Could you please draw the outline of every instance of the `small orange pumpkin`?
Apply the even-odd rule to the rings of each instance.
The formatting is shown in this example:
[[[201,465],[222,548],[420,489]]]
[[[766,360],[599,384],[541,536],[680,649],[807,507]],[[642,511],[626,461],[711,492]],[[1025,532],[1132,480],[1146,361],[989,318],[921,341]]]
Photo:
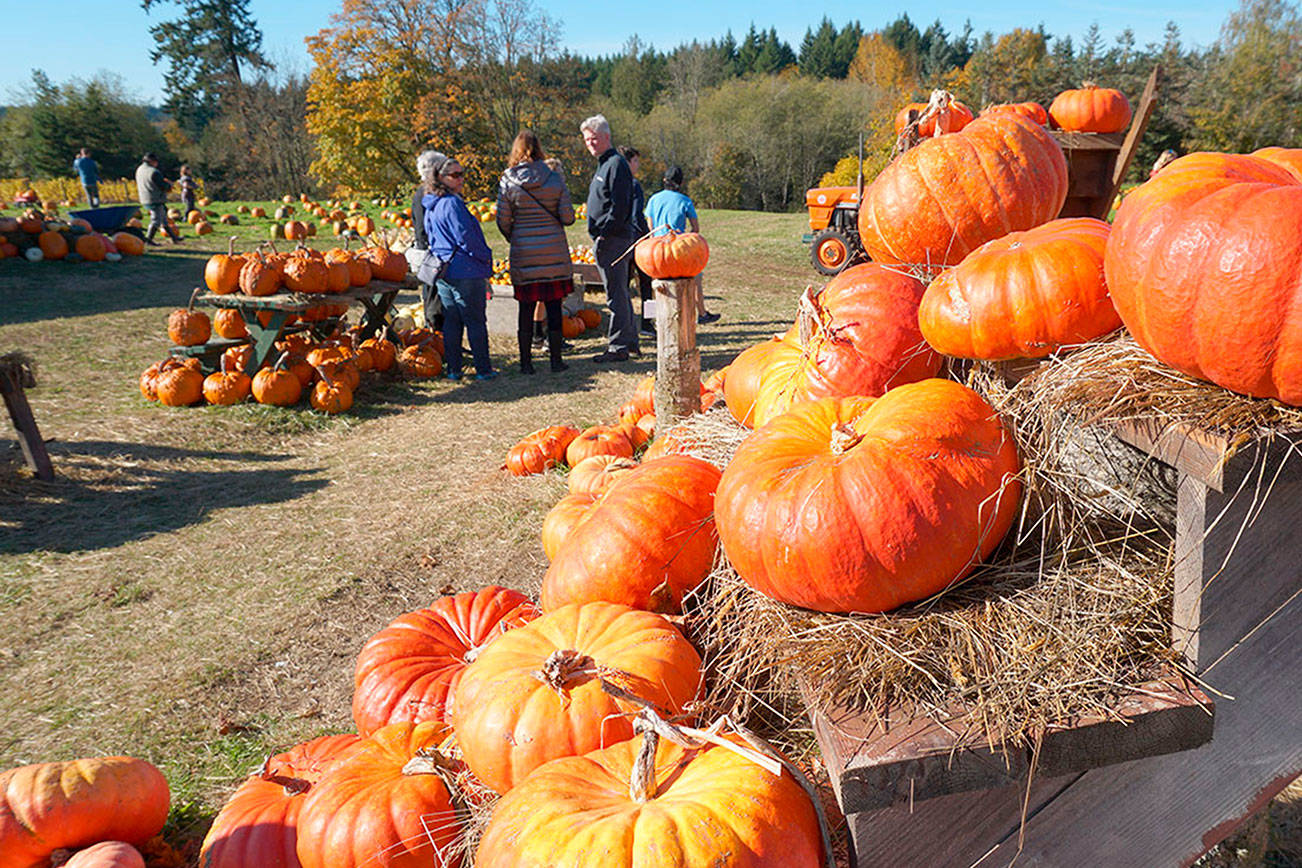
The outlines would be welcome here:
[[[207,314],[194,309],[195,298],[202,291],[197,287],[192,293],[187,308],[175,310],[169,315],[167,328],[169,337],[177,346],[193,346],[208,342],[212,332],[212,324]]]
[[[290,406],[297,403],[301,397],[303,388],[298,376],[284,367],[287,360],[287,354],[283,354],[276,364],[258,371],[253,378],[251,391],[255,400],[259,403],[280,406]]]

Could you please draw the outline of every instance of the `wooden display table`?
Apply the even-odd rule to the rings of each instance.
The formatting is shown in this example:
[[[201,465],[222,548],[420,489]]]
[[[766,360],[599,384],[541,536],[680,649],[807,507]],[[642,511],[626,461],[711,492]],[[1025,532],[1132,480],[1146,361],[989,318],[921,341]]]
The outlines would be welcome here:
[[[1178,471],[1172,642],[1205,691],[1176,676],[1138,688],[1116,711],[1132,725],[1078,720],[1046,736],[1030,783],[1026,773],[1033,758],[1024,751],[996,757],[976,738],[922,721],[901,720],[884,732],[859,714],[814,715],[815,731],[850,826],[858,866],[998,866],[1017,865],[1157,868],[1190,864],[1268,802],[1302,772],[1302,641],[1302,535],[1302,437],[1232,443],[1212,432],[1133,424],[1118,427],[1117,436]],[[1207,739],[1211,695],[1215,700],[1214,728]]]
[[[274,352],[274,346],[286,330],[286,322],[290,314],[301,313],[324,304],[362,303],[363,311],[360,322],[360,337],[364,340],[383,330],[386,337],[393,339],[389,323],[389,315],[395,298],[401,290],[418,288],[411,276],[402,283],[374,280],[363,287],[352,288],[340,293],[281,293],[265,296],[249,296],[241,293],[219,294],[209,292],[198,294],[195,304],[240,311],[250,336],[247,340],[214,340],[192,347],[172,347],[171,354],[207,357],[218,355],[229,347],[249,343],[254,350],[244,372],[252,376]],[[262,312],[269,315],[265,325],[259,316]]]

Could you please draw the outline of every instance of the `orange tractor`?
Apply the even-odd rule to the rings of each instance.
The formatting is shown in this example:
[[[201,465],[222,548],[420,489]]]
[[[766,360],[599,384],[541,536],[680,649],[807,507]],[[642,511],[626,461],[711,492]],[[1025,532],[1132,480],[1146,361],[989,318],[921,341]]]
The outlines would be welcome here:
[[[810,256],[813,267],[823,275],[834,276],[854,261],[864,261],[867,257],[862,248],[857,225],[860,200],[864,189],[863,166],[863,138],[861,134],[859,142],[859,163],[857,185],[852,187],[824,187],[809,189],[806,193],[806,205],[809,213],[810,231],[802,237],[803,242],[810,245]]]

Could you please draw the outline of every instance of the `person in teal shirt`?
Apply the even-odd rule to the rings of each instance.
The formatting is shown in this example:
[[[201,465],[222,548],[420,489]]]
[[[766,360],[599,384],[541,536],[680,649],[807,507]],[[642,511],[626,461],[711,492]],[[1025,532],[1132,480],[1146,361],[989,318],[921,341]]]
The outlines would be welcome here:
[[[650,197],[646,204],[645,213],[652,235],[663,235],[670,231],[685,232],[690,225],[690,231],[699,233],[699,221],[692,199],[682,192],[683,176],[681,167],[670,166],[663,177],[664,189]],[[699,325],[712,323],[720,319],[720,314],[708,312],[705,305],[702,280],[699,274],[696,279],[697,288],[696,303]]]

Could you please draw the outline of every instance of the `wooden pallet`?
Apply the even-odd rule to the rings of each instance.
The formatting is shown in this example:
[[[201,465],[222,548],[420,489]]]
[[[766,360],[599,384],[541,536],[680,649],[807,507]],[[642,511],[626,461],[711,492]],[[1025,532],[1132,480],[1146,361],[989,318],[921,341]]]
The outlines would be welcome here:
[[[1028,785],[1026,753],[1001,755],[984,747],[979,735],[954,726],[944,739],[933,727],[896,721],[893,746],[863,718],[858,741],[847,741],[847,720],[815,720],[815,731],[843,801],[859,866],[1003,866],[1007,865],[1157,868],[1190,864],[1302,773],[1302,641],[1302,534],[1302,440],[1231,442],[1210,432],[1130,424],[1117,430],[1118,437],[1179,471],[1172,641],[1207,690],[1177,684],[1175,694],[1160,693],[1156,707],[1140,701],[1133,731],[1076,721],[1061,734],[1078,745],[1062,754],[1042,747],[1035,777]],[[1216,702],[1211,742],[1201,738],[1210,720],[1201,711],[1210,695]],[[840,743],[828,735],[831,723],[838,723]]]

